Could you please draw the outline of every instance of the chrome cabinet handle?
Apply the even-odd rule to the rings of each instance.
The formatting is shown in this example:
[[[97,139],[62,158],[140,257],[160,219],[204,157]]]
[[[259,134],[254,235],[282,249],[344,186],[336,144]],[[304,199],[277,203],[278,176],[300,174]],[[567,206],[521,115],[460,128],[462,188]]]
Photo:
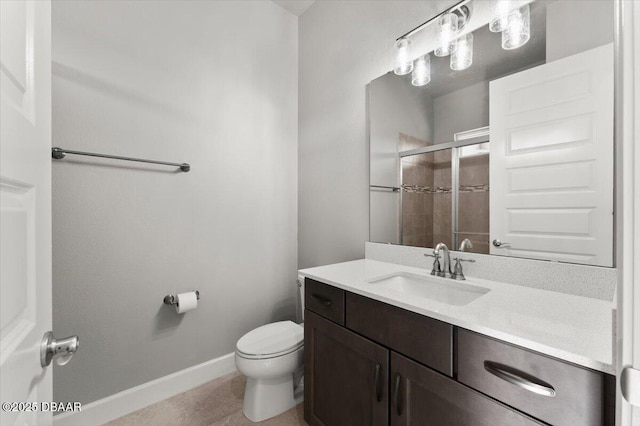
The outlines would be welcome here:
[[[528,374],[513,368],[497,363],[485,360],[484,365],[485,370],[499,378],[520,388],[539,395],[550,397],[554,397],[556,393],[555,389],[549,384]]]
[[[401,376],[398,372],[397,374],[396,372],[395,377],[394,392],[393,399],[396,412],[397,416],[401,416],[402,412],[402,409],[400,401],[400,388]]]
[[[375,364],[374,380],[375,386],[376,400],[379,402],[383,401],[382,400],[382,396],[381,377],[380,375],[382,366],[378,363]]]
[[[41,344],[40,362],[42,367],[46,367],[51,364],[51,362],[55,356],[60,355],[67,358],[62,363],[58,361],[58,365],[65,365],[74,353],[78,350],[79,344],[79,340],[78,336],[72,336],[58,340],[54,339],[53,332],[49,331],[44,334]]]
[[[314,298],[327,307],[331,306],[332,305],[332,301],[329,299],[325,297],[321,296],[317,294],[312,294],[313,299]]]
[[[492,242],[493,246],[498,247],[498,248],[504,246],[508,246],[511,244],[508,242],[504,242],[498,239],[494,239]]]

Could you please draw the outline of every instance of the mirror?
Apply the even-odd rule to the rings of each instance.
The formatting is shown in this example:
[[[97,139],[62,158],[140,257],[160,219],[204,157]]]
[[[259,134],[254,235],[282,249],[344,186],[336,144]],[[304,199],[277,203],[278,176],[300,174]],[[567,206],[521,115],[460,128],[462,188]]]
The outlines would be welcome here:
[[[437,56],[439,18],[434,19],[421,31],[408,37],[415,60],[429,53],[430,72],[427,85],[413,86],[416,75],[397,75],[392,71],[370,82],[369,88],[370,182],[370,241],[433,248],[439,241],[457,251],[464,240],[470,252],[613,267],[613,206],[613,137],[614,3],[607,0],[540,0],[526,3],[531,37],[517,49],[503,50],[505,33],[489,31],[493,1],[472,1],[465,3],[470,12],[465,26],[457,33],[457,39],[473,37],[471,66],[463,70],[452,71],[452,56]],[[415,70],[424,70],[425,61],[415,61]]]

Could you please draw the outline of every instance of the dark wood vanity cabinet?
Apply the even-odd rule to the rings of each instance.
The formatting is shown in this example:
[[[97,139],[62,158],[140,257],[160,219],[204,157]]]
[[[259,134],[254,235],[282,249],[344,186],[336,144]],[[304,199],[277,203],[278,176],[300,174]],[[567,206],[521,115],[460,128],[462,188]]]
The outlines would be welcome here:
[[[388,424],[388,401],[389,354],[387,349],[364,338],[306,309],[305,314],[305,357],[304,418],[311,425],[332,425],[340,426],[369,425],[380,426]]]
[[[401,355],[391,352],[391,400],[390,425],[395,426],[405,425],[434,426],[496,426],[501,425],[516,426],[537,425],[541,424],[453,380]]]
[[[583,426],[613,425],[610,418],[606,418],[607,411],[605,407],[607,397],[615,395],[607,395],[607,381],[613,377],[598,372],[573,365],[472,332],[459,328],[457,338],[458,368],[457,379],[462,383],[550,424],[561,425],[573,424]]]
[[[381,302],[345,291],[307,278],[305,282],[305,420],[312,425],[338,425],[499,426],[548,424],[589,426],[594,425],[613,426],[615,410],[615,377],[574,365],[493,339]]]
[[[368,338],[409,357],[448,376],[453,376],[453,326],[449,324],[375,300],[352,293],[346,291],[346,327]]]
[[[314,312],[328,319],[341,325],[344,325],[345,319],[345,291],[335,287],[313,280],[307,278],[305,281],[305,308]]]

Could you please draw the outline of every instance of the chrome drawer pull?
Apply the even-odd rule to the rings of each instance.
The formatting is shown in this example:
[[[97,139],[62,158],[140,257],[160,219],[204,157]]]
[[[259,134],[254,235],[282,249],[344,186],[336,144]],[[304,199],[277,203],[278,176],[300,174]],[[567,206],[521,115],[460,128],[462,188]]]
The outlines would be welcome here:
[[[312,294],[313,299],[314,298],[327,307],[329,307],[332,305],[332,301],[329,299],[324,297],[317,294]]]
[[[556,395],[555,389],[547,383],[528,374],[510,367],[497,363],[485,360],[484,365],[485,370],[499,378],[520,388],[542,396],[553,397]]]

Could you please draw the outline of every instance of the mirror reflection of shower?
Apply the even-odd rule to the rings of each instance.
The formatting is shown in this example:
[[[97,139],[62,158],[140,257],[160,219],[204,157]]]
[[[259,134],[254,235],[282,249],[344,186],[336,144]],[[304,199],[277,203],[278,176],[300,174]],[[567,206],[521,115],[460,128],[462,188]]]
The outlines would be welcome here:
[[[443,242],[453,249],[458,249],[464,239],[469,239],[474,247],[465,250],[480,253],[489,253],[489,154],[488,127],[455,134],[453,142],[432,145],[426,141],[400,133],[398,143],[400,163],[401,195],[400,199],[401,215],[400,228],[401,244],[422,247],[433,247],[439,242]]]

